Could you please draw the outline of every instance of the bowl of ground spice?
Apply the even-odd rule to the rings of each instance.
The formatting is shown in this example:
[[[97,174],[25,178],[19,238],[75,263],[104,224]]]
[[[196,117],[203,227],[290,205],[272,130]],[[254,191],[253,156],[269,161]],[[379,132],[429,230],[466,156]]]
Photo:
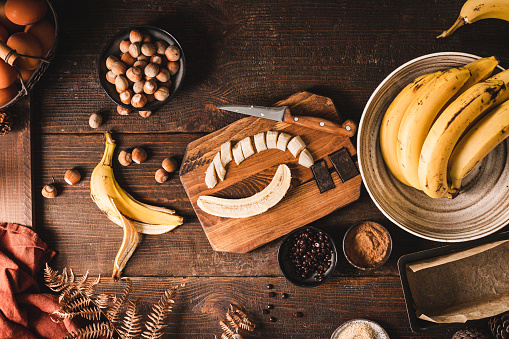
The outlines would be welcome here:
[[[364,270],[374,269],[383,265],[389,258],[392,248],[392,239],[387,229],[378,223],[371,221],[362,221],[351,226],[347,231],[343,240],[343,251],[346,258],[350,264],[359,269]]]

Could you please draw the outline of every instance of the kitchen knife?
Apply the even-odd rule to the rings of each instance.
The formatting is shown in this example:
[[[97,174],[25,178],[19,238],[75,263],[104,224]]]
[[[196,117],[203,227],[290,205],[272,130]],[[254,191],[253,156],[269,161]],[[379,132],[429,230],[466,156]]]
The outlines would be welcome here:
[[[244,105],[226,105],[224,106],[217,106],[218,109],[264,118],[296,125],[324,132],[351,137],[355,134],[357,127],[356,123],[350,120],[344,121],[341,125],[321,118],[308,116],[294,116],[292,115],[288,106],[272,107],[267,107]]]

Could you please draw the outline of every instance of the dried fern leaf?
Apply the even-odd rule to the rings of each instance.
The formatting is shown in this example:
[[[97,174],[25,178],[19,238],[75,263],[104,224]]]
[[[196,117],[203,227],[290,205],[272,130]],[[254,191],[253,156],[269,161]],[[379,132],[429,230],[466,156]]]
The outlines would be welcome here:
[[[51,289],[56,292],[60,292],[67,288],[71,287],[74,280],[74,275],[71,269],[71,276],[68,275],[65,267],[60,275],[57,271],[51,269],[46,263],[45,273],[45,277],[46,285]]]
[[[255,327],[255,325],[242,310],[238,308],[234,308],[233,305],[230,305],[230,310],[234,311],[234,314],[240,318],[241,319],[236,319],[236,323],[240,320],[239,327],[245,330],[250,331],[254,331]]]
[[[62,309],[69,313],[76,312],[83,308],[84,307],[88,306],[92,303],[91,299],[85,296],[81,296],[83,297],[78,297],[73,300],[65,305],[61,305]]]
[[[99,284],[101,276],[98,276],[97,279],[93,280],[94,281],[89,281],[84,290],[83,293],[89,297],[91,297],[94,292],[96,286]]]
[[[222,339],[232,339],[232,336],[225,333],[222,333],[221,338]]]
[[[158,339],[162,337],[163,333],[163,329],[167,326],[164,323],[168,315],[172,311],[174,300],[171,299],[176,295],[177,286],[176,286],[170,288],[166,290],[158,302],[158,303],[153,306],[152,311],[148,316],[149,320],[145,323],[146,330],[142,334],[143,339]]]
[[[124,278],[120,279],[126,282],[122,295],[115,300],[112,307],[107,311],[106,315],[108,319],[111,323],[115,324],[120,321],[121,312],[131,293],[132,289],[132,281],[128,278]]]
[[[137,303],[133,302],[130,299],[129,302],[126,313],[122,322],[122,327],[117,331],[122,335],[123,339],[131,339],[138,338],[142,330],[141,326],[142,316],[138,311],[138,307]]]
[[[226,313],[226,318],[230,324],[231,325],[231,329],[238,333],[238,331],[242,322],[241,318],[237,315],[235,313],[231,313],[230,310]]]
[[[235,329],[232,329],[229,325],[222,321],[219,322],[219,323],[224,333],[230,337],[234,335],[235,333]]]
[[[107,294],[99,294],[94,300],[94,301],[98,307],[102,309],[110,307],[112,303],[116,300],[116,296]]]
[[[109,338],[113,338],[113,331],[110,326],[106,323],[94,323],[71,333],[64,337],[63,339],[90,339],[104,337]]]

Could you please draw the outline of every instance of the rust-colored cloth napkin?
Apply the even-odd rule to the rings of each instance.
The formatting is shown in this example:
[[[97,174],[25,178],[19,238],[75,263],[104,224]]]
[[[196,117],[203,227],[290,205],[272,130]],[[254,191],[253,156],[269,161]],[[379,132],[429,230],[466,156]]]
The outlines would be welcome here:
[[[43,267],[56,253],[52,250],[39,238],[37,234],[27,227],[15,224],[5,223],[0,223],[0,338],[15,338],[19,339],[32,338],[60,338],[77,329],[71,321],[66,320],[60,323],[56,323],[51,320],[49,314],[59,308],[57,295],[39,293],[39,288],[36,279],[36,275]]]

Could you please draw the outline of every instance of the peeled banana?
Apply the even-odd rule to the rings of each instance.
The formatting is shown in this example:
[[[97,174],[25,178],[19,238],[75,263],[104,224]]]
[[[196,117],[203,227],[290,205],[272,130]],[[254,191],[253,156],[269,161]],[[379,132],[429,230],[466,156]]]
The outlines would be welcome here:
[[[197,205],[205,212],[219,217],[238,218],[245,218],[263,213],[278,203],[284,196],[290,187],[291,179],[291,172],[287,165],[281,164],[278,168],[272,180],[266,188],[250,197],[239,199],[228,199],[211,196],[200,196],[197,201]]]
[[[440,34],[437,38],[441,38],[449,36],[454,33],[457,29],[466,24],[470,24],[483,19],[494,18],[509,21],[509,1],[505,0],[467,0],[464,4],[456,21],[449,29]]]

